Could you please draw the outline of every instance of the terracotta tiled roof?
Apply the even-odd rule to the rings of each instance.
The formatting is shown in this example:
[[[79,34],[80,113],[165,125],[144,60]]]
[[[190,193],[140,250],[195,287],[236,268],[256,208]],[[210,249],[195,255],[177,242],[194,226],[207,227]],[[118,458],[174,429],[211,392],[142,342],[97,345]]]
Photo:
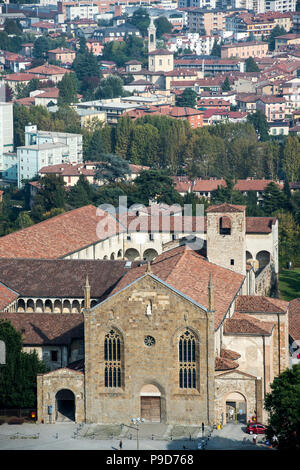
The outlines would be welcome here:
[[[0,282],[0,311],[4,309],[9,305],[15,300],[19,297],[19,294],[16,292],[12,290],[5,285]]]
[[[225,203],[221,204],[208,207],[206,211],[207,212],[221,212],[219,213],[225,212],[229,212],[227,213],[234,212],[244,212],[246,208],[246,206],[242,205],[236,205]]]
[[[14,327],[20,332],[22,332],[23,345],[69,345],[73,338],[83,338],[84,334],[83,327],[83,314],[55,314],[51,313],[47,314],[41,313],[0,313],[0,320],[9,320]]]
[[[0,297],[4,300],[6,305],[20,295],[24,297],[59,298],[63,297],[78,298],[83,298],[84,294],[83,287],[86,281],[86,276],[88,275],[91,288],[91,297],[97,299],[101,299],[105,298],[119,280],[128,271],[125,260],[76,260],[66,259],[62,260],[30,259],[0,259]],[[1,282],[20,294],[14,295],[6,286],[5,290]],[[131,267],[137,267],[141,261],[136,261],[131,263]]]
[[[226,181],[223,179],[210,179],[208,180],[196,179],[193,185],[193,191],[211,191],[215,190],[220,186],[226,186]]]
[[[288,302],[283,300],[268,297],[251,295],[247,296],[248,295],[242,295],[237,298],[236,307],[236,311],[240,312],[251,313],[285,313],[288,307]]]
[[[267,322],[259,320],[250,315],[235,312],[233,316],[229,319],[225,319],[225,323],[224,334],[240,334],[245,335],[249,334],[252,335],[271,335],[274,324],[273,322]]]
[[[215,310],[215,328],[217,328],[224,317],[233,299],[239,290],[244,280],[244,276],[209,262],[203,257],[192,250],[185,246],[181,246],[168,251],[160,255],[152,262],[151,267],[152,274],[161,280],[204,307],[208,309],[208,284],[211,273],[214,286]],[[142,266],[132,269],[122,278],[116,286],[111,295],[116,293],[127,286],[134,281],[146,274],[147,265]]]
[[[283,184],[272,180],[256,179],[243,179],[238,180],[234,187],[235,190],[244,191],[252,191],[250,190],[259,191],[263,191],[266,187],[269,184],[273,182],[274,183],[281,189],[283,189]]]
[[[289,314],[288,312],[289,320],[289,334],[294,341],[299,341],[300,339],[300,298],[297,298],[290,301],[289,306]]]
[[[149,55],[172,55],[174,54],[170,51],[165,49],[157,49],[153,51],[148,54]]]
[[[222,348],[221,351],[220,355],[223,359],[224,358],[232,360],[235,360],[241,357],[242,356],[238,353],[237,352]]]
[[[216,357],[215,360],[215,370],[218,371],[234,370],[235,369],[240,365],[232,360],[222,357]]]
[[[89,205],[62,214],[46,220],[34,225],[7,235],[0,238],[0,258],[6,258],[10,257],[17,258],[60,258],[77,251],[119,232],[121,229],[118,223],[113,220],[106,212],[98,210],[95,206]],[[112,222],[108,226],[107,222]]]

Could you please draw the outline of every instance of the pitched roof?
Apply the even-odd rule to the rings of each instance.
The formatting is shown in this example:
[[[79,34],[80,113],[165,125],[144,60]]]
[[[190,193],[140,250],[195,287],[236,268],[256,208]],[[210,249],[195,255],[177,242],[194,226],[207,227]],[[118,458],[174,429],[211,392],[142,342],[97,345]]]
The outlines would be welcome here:
[[[18,298],[19,294],[5,285],[0,282],[0,311],[2,310],[9,305],[15,300]]]
[[[242,205],[236,205],[225,203],[217,205],[215,205],[211,206],[207,208],[206,212],[218,212],[222,213],[229,212],[227,213],[236,212],[244,212],[246,208],[246,206]]]
[[[12,233],[0,238],[0,258],[45,258],[47,259],[60,258],[84,248],[121,231],[121,226],[108,213],[98,210],[94,205],[89,205],[67,212],[46,220],[34,225]]]
[[[245,335],[249,334],[254,335],[271,335],[274,324],[273,322],[269,322],[263,321],[257,319],[252,316],[235,312],[233,316],[229,319],[225,320],[224,334],[240,334]]]
[[[9,320],[14,327],[22,334],[23,345],[70,345],[72,338],[83,338],[84,334],[83,314],[58,314],[58,315],[51,313],[47,314],[43,313],[0,313],[0,320]]]
[[[289,309],[288,313],[289,321],[289,334],[295,342],[300,340],[300,298],[296,298],[289,302]]]
[[[214,286],[215,310],[215,328],[217,328],[224,317],[231,303],[241,286],[244,280],[244,276],[210,262],[205,258],[186,246],[181,246],[170,250],[160,255],[152,262],[151,267],[152,274],[178,291],[183,295],[193,300],[205,308],[208,308],[208,285],[211,273]],[[139,278],[146,274],[146,264],[132,269],[120,280],[111,294],[112,295],[118,292]]]
[[[288,302],[283,300],[263,296],[247,295],[242,295],[238,297],[236,304],[236,311],[240,312],[251,313],[286,313],[288,306]]]
[[[24,297],[57,298],[63,297],[80,298],[84,297],[83,287],[86,281],[86,276],[88,275],[92,298],[101,299],[105,298],[124,274],[131,268],[126,268],[126,260],[77,260],[65,259],[61,260],[33,259],[0,259],[0,299],[5,300],[6,304],[20,295]],[[141,261],[136,261],[131,264],[132,267],[137,267]],[[18,293],[17,295],[9,294],[9,288]],[[6,290],[3,289],[1,282],[5,283]]]

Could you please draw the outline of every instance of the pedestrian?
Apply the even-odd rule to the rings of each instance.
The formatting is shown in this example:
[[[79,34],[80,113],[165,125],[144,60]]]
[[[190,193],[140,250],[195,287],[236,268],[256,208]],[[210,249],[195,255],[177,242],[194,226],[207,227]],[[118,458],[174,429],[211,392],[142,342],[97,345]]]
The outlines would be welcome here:
[[[256,446],[257,435],[255,434],[253,434],[253,442]]]
[[[122,439],[119,444],[119,447],[121,451],[122,449],[122,445],[123,447],[122,441]]]

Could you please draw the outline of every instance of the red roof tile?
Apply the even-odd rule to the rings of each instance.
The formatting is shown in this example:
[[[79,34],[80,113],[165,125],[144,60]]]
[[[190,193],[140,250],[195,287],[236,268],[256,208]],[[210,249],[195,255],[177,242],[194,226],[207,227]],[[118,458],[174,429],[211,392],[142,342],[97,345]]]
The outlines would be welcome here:
[[[300,340],[300,298],[297,298],[290,301],[289,306],[289,334],[295,342]]]
[[[203,257],[192,250],[185,246],[181,246],[168,251],[158,256],[151,264],[151,271],[153,275],[204,307],[208,309],[208,285],[211,274],[214,286],[215,308],[215,328],[217,328],[223,319],[231,304],[232,300],[237,294],[244,280],[244,276],[209,262]],[[122,278],[116,286],[111,295],[116,293],[147,273],[146,272],[147,265],[144,265],[139,267],[132,269]]]
[[[236,304],[236,311],[240,312],[251,313],[286,313],[288,306],[288,302],[283,300],[268,297],[260,296],[248,295],[243,295],[238,297]]]
[[[106,213],[102,211],[98,211],[95,206],[89,205],[62,214],[0,238],[0,258],[60,258],[86,247],[116,233],[121,230],[119,224]],[[111,223],[107,227],[107,222]]]
[[[3,310],[15,300],[18,298],[19,294],[12,290],[6,286],[4,284],[0,283],[0,310]]]
[[[252,316],[235,312],[233,316],[229,319],[225,319],[225,323],[224,334],[246,334],[255,335],[271,335],[274,324],[273,322],[268,322],[262,321],[257,319]]]

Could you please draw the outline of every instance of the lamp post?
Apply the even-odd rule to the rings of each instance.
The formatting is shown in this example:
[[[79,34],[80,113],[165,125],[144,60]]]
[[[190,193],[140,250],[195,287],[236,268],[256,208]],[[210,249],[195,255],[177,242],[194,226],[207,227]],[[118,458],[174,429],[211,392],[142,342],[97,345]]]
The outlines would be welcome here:
[[[134,425],[136,425],[136,427],[134,428],[137,432],[137,450],[139,450],[139,426],[143,421],[144,423],[144,418],[139,418],[139,417],[137,418],[132,418],[131,420]]]

